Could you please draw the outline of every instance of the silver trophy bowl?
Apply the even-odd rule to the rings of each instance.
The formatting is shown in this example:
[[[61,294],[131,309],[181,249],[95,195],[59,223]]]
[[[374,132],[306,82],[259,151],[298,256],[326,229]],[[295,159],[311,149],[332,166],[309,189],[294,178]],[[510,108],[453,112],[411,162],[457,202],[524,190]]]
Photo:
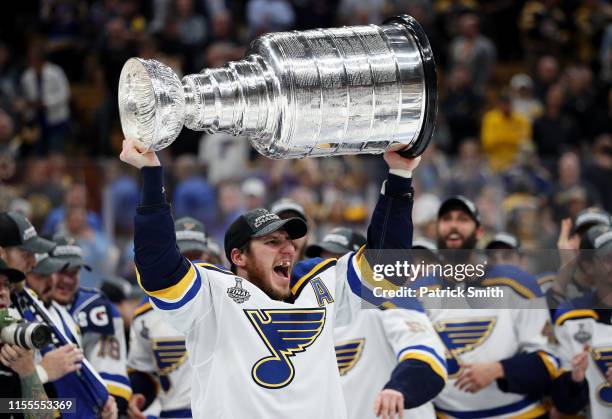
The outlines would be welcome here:
[[[434,59],[428,40],[421,26],[410,15],[392,17],[381,25],[374,25],[266,34],[254,40],[245,59],[229,63],[219,69],[205,69],[201,73],[188,75],[181,79],[168,67],[158,61],[130,58],[123,67],[119,84],[119,106],[122,128],[126,138],[136,139],[149,150],[157,151],[170,145],[179,134],[183,126],[193,130],[211,133],[221,131],[236,135],[247,135],[255,149],[269,158],[296,158],[345,154],[380,153],[389,150],[401,151],[404,156],[413,157],[421,154],[427,146],[433,133],[437,109],[437,80]]]

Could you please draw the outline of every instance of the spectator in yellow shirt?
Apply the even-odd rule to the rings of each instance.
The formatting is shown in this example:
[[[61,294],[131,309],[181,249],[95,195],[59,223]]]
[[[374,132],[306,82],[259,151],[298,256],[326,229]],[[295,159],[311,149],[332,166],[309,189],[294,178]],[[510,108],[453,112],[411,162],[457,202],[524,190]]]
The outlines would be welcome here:
[[[531,126],[527,119],[517,113],[512,111],[511,101],[508,93],[502,93],[499,98],[497,107],[485,113],[482,121],[481,136],[482,148],[488,160],[491,169],[496,172],[502,172],[508,170],[514,164],[521,149],[529,143],[531,134]]]

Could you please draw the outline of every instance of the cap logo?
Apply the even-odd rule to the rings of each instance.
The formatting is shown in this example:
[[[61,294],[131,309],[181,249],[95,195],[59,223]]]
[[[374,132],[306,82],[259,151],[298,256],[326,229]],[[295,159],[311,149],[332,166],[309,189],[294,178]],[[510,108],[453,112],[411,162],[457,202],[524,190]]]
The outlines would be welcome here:
[[[597,249],[601,248],[605,244],[612,240],[612,231],[609,231],[601,235],[594,240],[594,247]]]
[[[71,245],[64,245],[60,246],[57,246],[52,252],[54,256],[74,256],[83,258],[82,257],[82,250],[80,247]]]
[[[37,236],[37,233],[34,227],[32,226],[31,226],[24,230],[23,235],[23,240],[24,242],[28,240]]]
[[[339,234],[335,234],[331,233],[333,234],[329,234],[324,237],[323,242],[328,242],[340,244],[340,245],[348,248],[349,246],[349,240],[344,236]]]
[[[195,227],[196,226],[195,223],[184,223],[183,225],[186,230],[193,230]]]
[[[176,239],[179,241],[185,241],[189,240],[202,242],[206,242],[206,238],[204,233],[196,231],[177,231],[176,234]]]
[[[280,220],[280,219],[277,214],[271,213],[267,213],[265,214],[260,216],[255,219],[253,225],[254,223],[254,228],[258,229],[258,228],[264,224],[274,220]]]

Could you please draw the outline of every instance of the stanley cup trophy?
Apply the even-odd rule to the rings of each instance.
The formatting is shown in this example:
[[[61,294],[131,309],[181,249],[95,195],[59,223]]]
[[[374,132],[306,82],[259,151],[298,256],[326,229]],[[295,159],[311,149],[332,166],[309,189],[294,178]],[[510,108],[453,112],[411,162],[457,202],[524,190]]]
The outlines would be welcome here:
[[[399,151],[406,157],[418,156],[425,150],[433,133],[437,107],[437,83],[434,59],[428,40],[421,26],[410,15],[392,17],[380,26],[372,25],[266,34],[254,40],[245,59],[227,64],[223,67],[185,76],[181,79],[168,67],[158,61],[130,58],[122,69],[119,85],[119,105],[122,128],[126,137],[140,141],[149,150],[157,151],[170,145],[184,126],[192,130],[246,135],[257,150],[267,157],[278,159]]]

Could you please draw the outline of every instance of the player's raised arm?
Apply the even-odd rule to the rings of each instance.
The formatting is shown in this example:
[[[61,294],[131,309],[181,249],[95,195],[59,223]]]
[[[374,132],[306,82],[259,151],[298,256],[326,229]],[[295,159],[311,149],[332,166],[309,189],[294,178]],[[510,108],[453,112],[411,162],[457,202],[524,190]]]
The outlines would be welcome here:
[[[194,300],[201,287],[200,275],[192,264],[180,254],[176,241],[175,231],[170,205],[166,200],[163,182],[163,173],[161,165],[154,152],[144,152],[136,142],[128,139],[124,141],[120,159],[141,170],[142,181],[141,200],[135,219],[134,244],[136,266],[139,284],[148,295],[153,306],[168,313],[176,314],[173,324],[183,330],[187,330],[192,323],[189,310],[181,310]]]
[[[412,220],[413,191],[412,184],[412,172],[419,164],[421,156],[411,159],[403,157],[396,152],[385,152],[384,158],[389,167],[388,179],[383,184],[381,193],[371,218],[367,236],[367,247],[371,249],[409,249],[412,244],[413,227]]]

